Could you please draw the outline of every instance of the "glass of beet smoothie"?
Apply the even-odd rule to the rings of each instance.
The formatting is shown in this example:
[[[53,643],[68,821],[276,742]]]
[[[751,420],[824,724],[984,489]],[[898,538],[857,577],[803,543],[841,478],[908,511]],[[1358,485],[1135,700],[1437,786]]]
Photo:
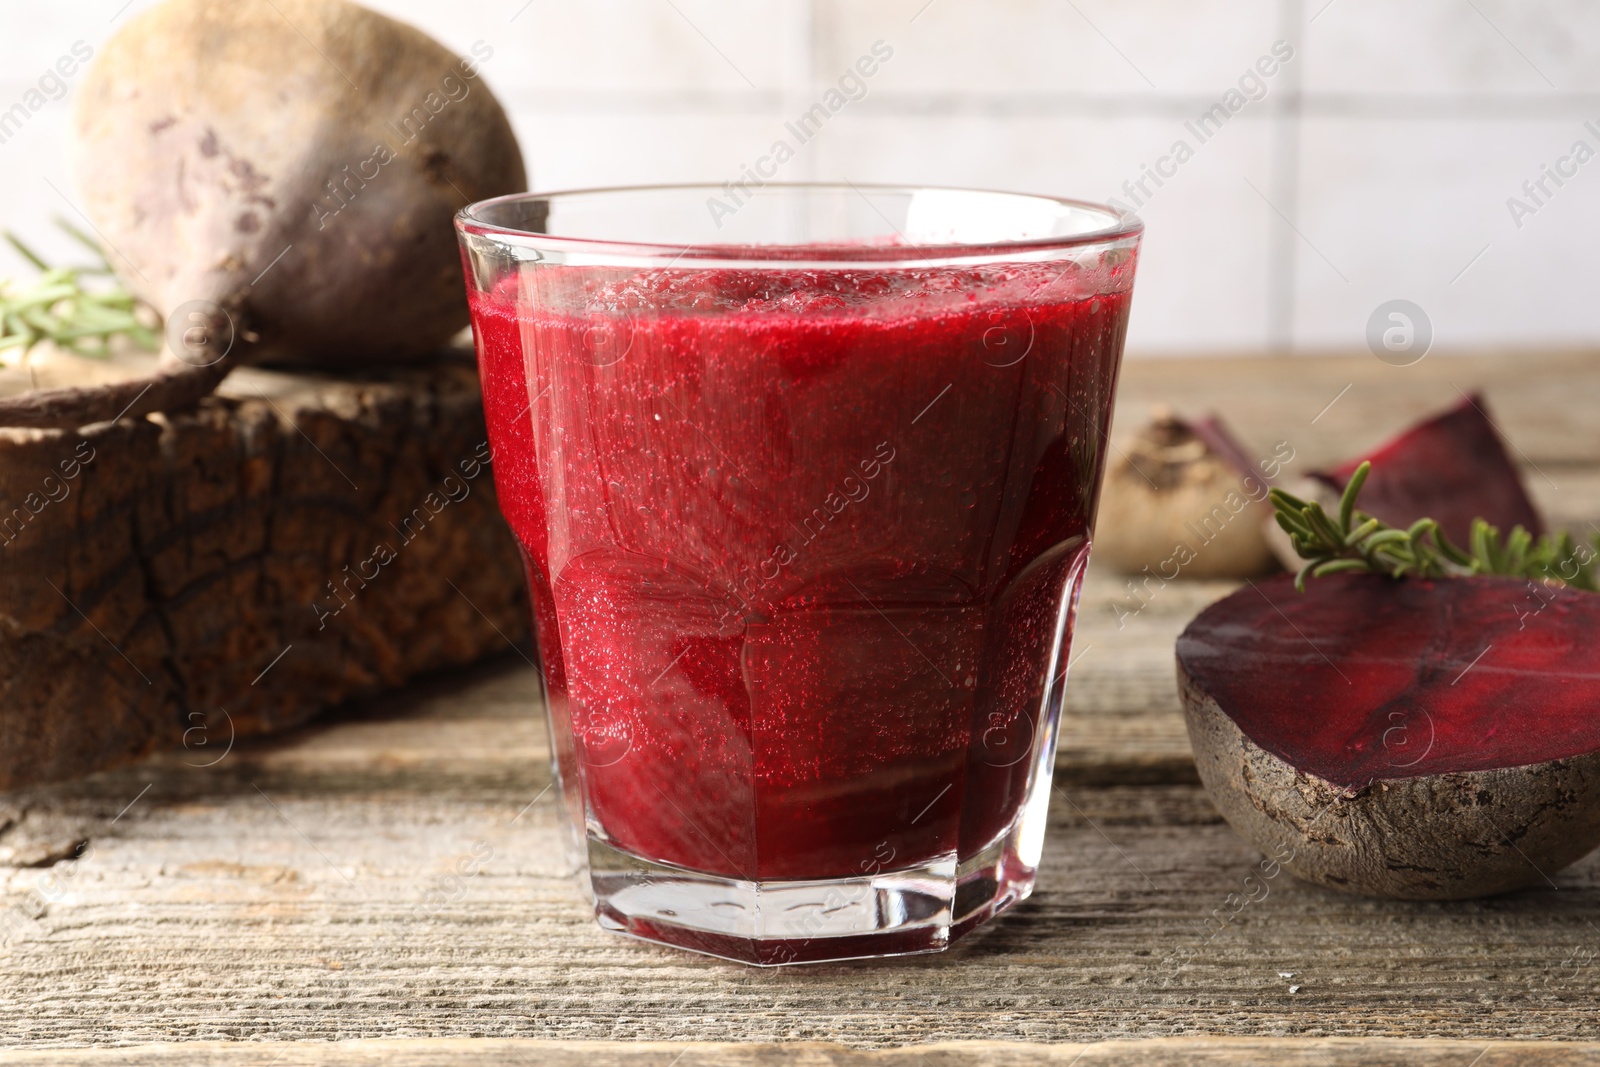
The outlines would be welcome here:
[[[601,925],[642,938],[762,965],[934,951],[1030,894],[1040,856],[1076,595],[1088,552],[1142,224],[1093,204],[996,192],[845,185],[633,188],[505,197],[469,206],[458,218],[500,504],[525,554],[559,788]]]

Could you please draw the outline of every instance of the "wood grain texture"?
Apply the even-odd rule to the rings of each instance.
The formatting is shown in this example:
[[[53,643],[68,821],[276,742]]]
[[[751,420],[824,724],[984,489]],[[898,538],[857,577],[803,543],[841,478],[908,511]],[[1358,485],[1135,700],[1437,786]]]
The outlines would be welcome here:
[[[1262,872],[1261,857],[1225,826],[1195,781],[1173,675],[1172,640],[1190,616],[1231,584],[1170,582],[1131,602],[1124,578],[1093,570],[1084,591],[1043,871],[1035,897],[944,956],[762,972],[618,938],[596,928],[560,854],[533,669],[517,655],[370,701],[279,738],[237,743],[220,762],[185,749],[80,782],[10,795],[0,808],[0,965],[0,1063],[142,1064],[173,1057],[222,1064],[529,1062],[561,1064],[966,1063],[1420,1065],[1483,1067],[1600,1062],[1596,1044],[1516,1044],[1536,1040],[1600,1042],[1600,857],[1591,856],[1534,889],[1477,902],[1411,903],[1351,897]],[[1216,405],[1251,429],[1302,405],[1307,420],[1345,384],[1335,364],[1279,364],[1274,387],[1259,363],[1225,371],[1193,364],[1130,368],[1130,398],[1158,392]],[[1539,434],[1532,459],[1556,477],[1563,506],[1582,522],[1600,517],[1600,479],[1578,448]],[[1596,375],[1578,368],[1553,424],[1579,425],[1596,398]],[[1504,420],[1539,421],[1503,376],[1489,394]],[[1413,408],[1449,399],[1417,391]]]
[[[1180,701],[1174,682],[1173,642],[1197,611],[1238,588],[1236,581],[1178,581],[1149,586],[1091,564],[1080,597],[1056,770],[1061,781],[1083,785],[1198,783]]]
[[[160,747],[190,745],[297,724],[337,702],[398,684],[420,672],[470,662],[525,632],[519,555],[496,510],[476,380],[468,366],[448,364],[351,381],[243,371],[229,381],[229,392],[184,415],[121,419],[72,431],[0,430],[0,734],[0,789],[82,774]]]
[[[858,1050],[831,1043],[562,1042],[519,1039],[367,1040],[254,1044],[199,1042],[91,1050],[0,1051],[0,1065],[70,1067],[149,1067],[176,1061],[227,1067],[424,1067],[510,1063],[537,1064],[541,1067],[663,1067],[678,1063],[707,1067],[956,1067],[977,1063],[1001,1067],[1024,1067],[1035,1064],[1092,1067],[1359,1067],[1376,1064],[1428,1067],[1573,1067],[1600,1063],[1600,1044],[1549,1042],[1465,1042],[1444,1040],[1183,1038],[1074,1044],[1033,1044],[1017,1042],[947,1042],[883,1050]]]
[[[1429,357],[1410,367],[1390,367],[1367,355],[1271,360],[1239,358],[1132,361],[1126,365],[1119,391],[1113,442],[1135,431],[1154,403],[1170,404],[1187,416],[1215,410],[1225,416],[1246,444],[1269,453],[1276,440],[1289,440],[1303,460],[1320,466],[1366,451],[1419,418],[1459,403],[1464,393],[1483,392],[1494,424],[1514,443],[1513,457],[1556,474],[1568,464],[1593,468],[1600,451],[1600,421],[1592,418],[1592,404],[1600,395],[1600,361],[1593,352],[1530,353],[1507,350],[1469,357]]]
[[[0,928],[10,939],[0,958],[0,1046],[43,1047],[187,1040],[336,1040],[379,1037],[480,1037],[579,1040],[827,1041],[858,1049],[964,1039],[1082,1042],[1161,1036],[1328,1036],[1600,1039],[1591,1005],[1600,988],[1600,864],[1592,856],[1539,889],[1477,902],[1425,904],[1364,900],[1261,873],[1261,857],[1224,826],[1200,789],[1184,785],[1058,786],[1039,892],[1007,917],[940,957],[762,972],[617,938],[595,927],[562,859],[527,667],[514,660],[377,703],[281,739],[240,744],[215,768],[189,768],[182,754],[17,798],[16,836],[89,842],[80,858],[42,869],[0,870]]]

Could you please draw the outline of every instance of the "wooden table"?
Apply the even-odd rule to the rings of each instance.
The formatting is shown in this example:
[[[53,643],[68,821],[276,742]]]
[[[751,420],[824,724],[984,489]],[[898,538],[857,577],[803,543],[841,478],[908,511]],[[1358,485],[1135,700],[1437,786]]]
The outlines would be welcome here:
[[[597,929],[562,866],[533,673],[520,654],[337,715],[287,738],[222,748],[225,738],[93,779],[0,801],[0,932],[0,1063],[147,1064],[186,1041],[180,1060],[233,1065],[499,1063],[737,1064],[1180,1063],[1503,1065],[1600,1062],[1600,858],[1585,859],[1546,887],[1485,901],[1417,904],[1356,899],[1280,877],[1212,938],[1199,923],[1238,891],[1259,857],[1219,820],[1196,781],[1172,681],[1171,638],[1227,584],[1174,582],[1119,628],[1112,604],[1127,599],[1120,577],[1095,572],[1085,592],[1045,863],[1034,898],[944,955],[904,961],[761,971],[619,939]],[[1305,468],[1372,443],[1407,420],[1480,385],[1527,468],[1531,488],[1554,521],[1581,527],[1600,516],[1600,364],[1582,355],[1442,360],[1396,370],[1369,358],[1308,361],[1141,363],[1129,368],[1118,435],[1133,429],[1152,400],[1224,411],[1255,447],[1288,440]],[[483,872],[456,879],[457,860],[477,856]]]

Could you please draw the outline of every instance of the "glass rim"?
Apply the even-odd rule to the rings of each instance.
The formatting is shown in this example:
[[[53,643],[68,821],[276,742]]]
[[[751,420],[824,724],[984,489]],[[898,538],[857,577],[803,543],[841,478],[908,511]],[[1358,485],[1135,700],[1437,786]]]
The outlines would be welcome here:
[[[904,194],[928,191],[1013,197],[1037,201],[1103,216],[1108,225],[1080,233],[984,242],[932,242],[886,245],[831,243],[667,243],[553,235],[487,221],[481,216],[487,209],[511,203],[545,201],[609,194],[701,191],[714,195],[725,193],[724,186],[703,182],[603,186],[508,194],[473,202],[454,215],[460,233],[513,242],[534,249],[627,258],[738,262],[747,266],[767,262],[792,268],[801,259],[810,267],[845,266],[865,262],[880,263],[943,264],[1025,257],[1112,243],[1142,235],[1145,225],[1136,213],[1120,212],[1107,204],[1073,198],[959,186],[844,182],[765,182],[756,191],[774,190]]]

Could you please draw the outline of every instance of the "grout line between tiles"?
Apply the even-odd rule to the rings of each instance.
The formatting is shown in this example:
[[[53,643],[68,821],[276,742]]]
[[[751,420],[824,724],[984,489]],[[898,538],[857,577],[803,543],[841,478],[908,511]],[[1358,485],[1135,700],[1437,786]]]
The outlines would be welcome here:
[[[1302,114],[1302,73],[1306,60],[1306,46],[1304,0],[1278,0],[1279,36],[1295,46],[1296,57],[1282,69],[1286,80],[1272,116],[1273,125],[1269,135],[1269,156],[1271,201],[1289,222],[1281,226],[1278,220],[1268,219],[1266,256],[1267,274],[1266,340],[1269,351],[1292,356],[1295,346],[1296,289],[1298,280],[1300,249],[1296,224],[1299,201],[1299,163]]]

